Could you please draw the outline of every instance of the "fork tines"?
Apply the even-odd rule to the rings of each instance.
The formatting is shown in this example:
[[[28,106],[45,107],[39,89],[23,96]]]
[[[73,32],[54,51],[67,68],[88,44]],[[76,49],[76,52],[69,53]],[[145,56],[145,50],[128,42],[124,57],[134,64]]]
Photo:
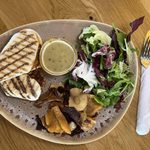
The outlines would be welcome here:
[[[150,59],[150,37],[148,37],[145,42],[143,48],[141,56],[143,59]]]

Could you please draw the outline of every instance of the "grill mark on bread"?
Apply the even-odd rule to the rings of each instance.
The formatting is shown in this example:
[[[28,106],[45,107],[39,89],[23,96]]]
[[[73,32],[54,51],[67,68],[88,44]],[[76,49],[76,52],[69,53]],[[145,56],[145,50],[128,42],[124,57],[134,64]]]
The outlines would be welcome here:
[[[18,54],[22,51],[27,52],[23,49],[28,48],[35,44],[36,42],[36,41],[29,44],[30,45],[25,45],[27,46],[19,50],[18,48],[19,51],[16,52],[11,55],[6,55],[6,57],[0,60],[0,64],[3,60],[4,61],[7,59],[12,57],[13,56]],[[5,54],[7,51],[4,53]],[[35,50],[35,49],[34,48],[34,50]]]
[[[26,38],[27,36],[28,38],[27,39],[31,38],[31,39],[35,40],[34,36],[33,38],[34,34],[33,34],[28,35],[22,34],[25,38],[23,38],[19,36],[18,35],[16,39],[19,39],[21,41]],[[14,42],[15,42],[15,41],[14,40]],[[16,41],[16,43],[17,43],[17,42]]]
[[[22,82],[19,76],[17,77],[16,78],[16,79],[20,87],[20,89],[24,92],[22,93],[27,93],[26,89],[23,83],[23,80]]]
[[[34,44],[30,45],[30,49],[34,50],[35,52],[35,50],[32,46],[38,42],[39,41],[35,41],[30,43],[29,41],[29,44],[33,43]],[[27,45],[21,43],[22,46],[26,47]]]
[[[11,59],[16,60],[17,58],[13,57],[16,56],[17,57],[18,56],[18,57],[23,57],[24,55],[28,55],[30,53],[25,51],[25,54],[20,54],[20,53],[16,55],[13,56],[13,55]],[[25,57],[25,59],[31,60],[31,58],[28,57],[28,56]],[[24,58],[18,61],[24,63],[24,61],[23,60]],[[5,62],[10,63],[10,62],[5,60]],[[30,52],[31,53],[31,52]],[[15,64],[14,64],[15,65]]]
[[[29,57],[25,57],[26,59],[31,60]],[[23,56],[24,55],[18,54],[19,56]],[[12,59],[17,59],[13,57],[12,57]]]
[[[24,98],[25,98],[21,92],[18,85],[17,84],[14,79],[11,79],[13,85],[16,90],[18,90],[20,95]]]
[[[13,92],[10,87],[9,85],[11,84],[11,80],[10,79],[9,83],[8,83],[4,81],[6,85],[8,90],[9,90],[9,92],[13,94]]]
[[[6,95],[10,95],[6,89],[6,88],[3,87],[4,85],[5,84],[1,85],[1,89],[5,92],[3,93],[6,93]]]
[[[33,98],[36,98],[37,95],[38,93],[37,92],[41,90],[39,88],[40,88],[40,85],[36,84],[37,82],[37,81],[31,78],[26,74],[27,75],[19,76],[19,77],[15,77],[15,78],[3,82],[1,85],[4,87],[4,92],[5,92],[5,94],[7,94],[8,96],[12,96],[12,97],[18,97],[18,98],[28,99],[29,100]],[[33,96],[33,93],[30,86],[28,85],[31,84],[32,87],[35,93],[34,95],[36,95],[36,96]],[[21,84],[19,83],[20,81],[18,79],[20,79],[21,80]],[[23,85],[26,91],[23,90]],[[23,84],[22,86],[21,84]],[[27,78],[29,78],[27,79]],[[31,82],[29,83],[29,82]],[[7,86],[9,86],[7,87]],[[39,87],[37,88],[37,87]],[[12,91],[10,92],[10,91]],[[25,92],[27,92],[25,93]],[[29,80],[29,81],[28,80]],[[9,88],[10,88],[10,89]],[[28,93],[28,94],[27,94]]]
[[[16,71],[18,71],[16,70],[26,65],[28,65],[27,61],[26,63],[23,64],[19,66],[15,69],[11,70],[9,73],[5,74],[3,75],[5,76],[0,77],[0,79],[1,79],[10,74]]]
[[[7,82],[4,81],[3,84],[1,86],[5,93],[6,92],[9,95],[10,95],[9,92],[13,94],[12,90],[10,88],[8,85]],[[9,92],[6,91],[8,90]],[[6,87],[4,88],[4,86]],[[9,82],[10,83],[10,82]],[[7,90],[6,90],[7,89]]]
[[[25,38],[18,42],[12,45],[4,51],[8,51],[14,48],[15,48],[23,42],[29,40],[27,39],[31,38],[35,40],[33,37],[33,34],[29,35],[25,35]],[[17,36],[17,38],[18,38],[18,37]]]
[[[26,40],[24,40],[23,42],[23,38],[17,37],[15,41],[14,39],[12,46],[19,42],[22,41],[19,45],[15,46],[17,47],[22,45],[23,47],[23,44],[21,43],[28,42],[26,43],[30,44],[29,40],[30,42],[30,38]],[[20,40],[20,41],[16,41],[19,40]],[[34,41],[35,41],[35,40],[34,39]]]
[[[35,98],[36,96],[36,92],[35,92],[31,83],[30,78],[31,77],[27,76],[27,83],[30,89],[31,93]]]
[[[32,54],[34,52],[28,52],[27,54],[19,58],[8,64],[0,68],[0,72],[1,71],[7,68],[11,65],[15,65],[13,64],[15,63],[26,57],[28,55]],[[27,64],[29,63],[25,62],[23,63],[27,63]],[[17,67],[17,69],[18,69],[18,68]]]
[[[38,42],[39,41],[33,38],[30,38],[21,42],[19,45],[16,46],[25,46],[31,43],[34,41],[34,42]],[[12,45],[14,45],[19,42],[15,40],[14,43]],[[17,39],[23,39],[18,37],[18,36]],[[31,49],[35,50],[35,49],[33,49],[32,46]],[[25,42],[27,42],[26,45]],[[24,44],[23,43],[24,43]]]
[[[26,31],[21,30],[21,31],[19,32],[23,34],[21,35],[28,36],[26,33],[28,32]],[[33,34],[29,34],[33,36],[35,35],[36,37],[36,35],[32,33]],[[33,38],[33,37],[32,36],[32,38]]]
[[[10,95],[6,89],[2,87],[1,87],[4,92],[5,94],[6,92],[6,95],[10,96]]]
[[[26,62],[22,60],[18,61],[22,63],[22,64]],[[9,64],[10,62],[6,60],[4,61]],[[19,67],[15,64],[12,65],[15,66],[16,68]],[[32,60],[28,57],[24,57],[27,58],[28,60]],[[8,67],[7,69],[11,71],[11,68]],[[16,60],[15,59],[15,58],[12,57],[12,59]],[[20,54],[19,56],[24,56]],[[25,69],[21,68],[24,70],[27,70]],[[2,73],[4,70],[1,72]],[[10,67],[12,67],[11,65]],[[1,65],[0,64],[0,66],[1,66]],[[4,73],[3,72],[3,74],[4,74]]]
[[[5,61],[7,63],[11,63],[6,60]],[[15,63],[14,65],[16,67],[17,67]],[[11,70],[9,67],[8,70]],[[1,67],[1,63],[0,65]],[[2,72],[1,71],[1,73],[2,73]]]
[[[29,95],[27,95],[27,98],[30,99]]]

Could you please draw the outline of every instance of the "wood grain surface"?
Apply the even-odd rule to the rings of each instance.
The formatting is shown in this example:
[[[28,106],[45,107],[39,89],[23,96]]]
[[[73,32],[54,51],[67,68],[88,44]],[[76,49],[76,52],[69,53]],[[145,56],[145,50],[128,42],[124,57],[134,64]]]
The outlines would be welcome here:
[[[148,29],[150,29],[150,0],[0,0],[0,34],[12,28],[28,23],[45,20],[54,19],[76,19],[93,20],[110,24],[115,23],[116,27],[117,26],[126,32],[130,31],[129,30],[129,22],[139,17],[144,15],[145,19],[144,23],[134,35],[133,40],[134,44],[140,49],[145,35]],[[150,134],[145,136],[138,136],[135,131],[137,106],[139,95],[139,83],[132,103],[128,111],[121,122],[119,124],[110,134],[99,140],[95,142],[89,144],[77,146],[67,146],[55,144],[41,140],[26,133],[15,127],[6,120],[0,115],[0,150],[21,150],[19,149],[28,150],[88,150],[150,150]],[[140,80],[140,74],[139,76],[139,82]]]

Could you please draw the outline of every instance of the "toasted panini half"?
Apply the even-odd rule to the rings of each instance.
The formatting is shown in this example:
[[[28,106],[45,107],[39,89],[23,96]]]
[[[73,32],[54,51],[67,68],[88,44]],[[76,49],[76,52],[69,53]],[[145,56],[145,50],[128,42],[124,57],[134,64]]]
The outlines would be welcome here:
[[[31,71],[35,63],[39,49],[40,49],[42,42],[42,41],[38,33],[31,29],[25,29],[13,35],[9,42],[7,44],[2,51],[2,53],[0,56],[0,83],[2,82],[29,72]]]
[[[8,96],[24,99],[28,100],[33,101],[37,100],[41,94],[41,88],[38,82],[34,79],[30,78],[30,76],[26,74],[19,76],[3,82],[2,81],[1,86],[5,94]]]

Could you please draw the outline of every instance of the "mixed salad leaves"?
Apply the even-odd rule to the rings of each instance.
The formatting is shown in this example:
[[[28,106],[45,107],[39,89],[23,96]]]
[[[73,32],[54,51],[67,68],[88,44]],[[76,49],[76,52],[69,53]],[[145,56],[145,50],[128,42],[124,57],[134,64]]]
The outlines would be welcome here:
[[[83,29],[82,33],[80,34],[79,39],[81,42],[81,50],[79,50],[79,58],[76,65],[71,74],[68,78],[66,82],[68,82],[69,86],[73,87],[77,87],[83,89],[85,93],[91,93],[95,95],[94,99],[98,103],[105,107],[111,106],[116,104],[122,96],[127,97],[131,93],[134,86],[134,83],[132,79],[133,75],[129,67],[129,63],[131,60],[132,52],[136,51],[136,49],[130,46],[130,41],[132,33],[143,23],[144,17],[140,17],[131,23],[130,22],[131,30],[128,35],[119,30],[114,26],[111,35],[109,35],[103,31],[102,31],[95,25],[91,25]]]

